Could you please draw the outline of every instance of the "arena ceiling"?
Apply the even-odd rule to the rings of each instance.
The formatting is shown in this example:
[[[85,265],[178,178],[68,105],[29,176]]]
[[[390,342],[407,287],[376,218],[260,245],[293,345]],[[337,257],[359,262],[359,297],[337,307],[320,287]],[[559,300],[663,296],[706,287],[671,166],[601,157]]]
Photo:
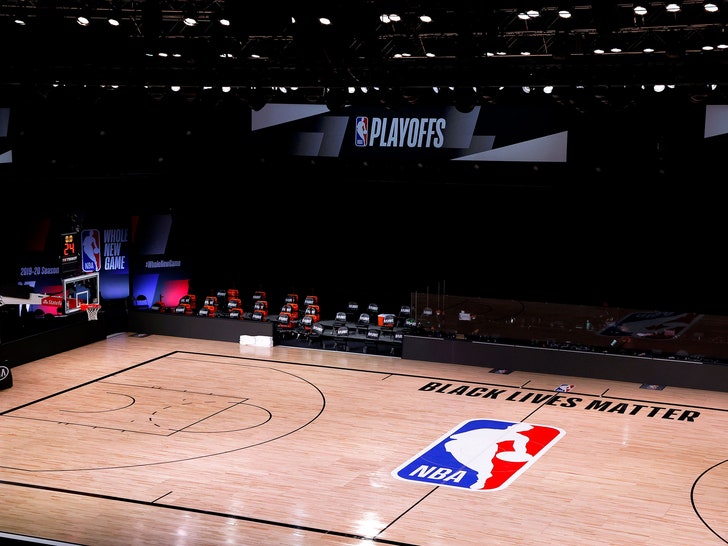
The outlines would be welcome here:
[[[413,99],[437,89],[472,94],[475,99],[492,98],[496,90],[553,87],[571,92],[576,90],[639,89],[661,84],[682,91],[693,100],[723,99],[722,86],[728,86],[728,39],[725,33],[728,3],[718,0],[716,12],[705,11],[703,0],[682,0],[680,12],[667,11],[667,2],[476,0],[365,0],[257,3],[240,0],[75,0],[0,0],[0,92],[6,96],[56,86],[95,88],[129,87],[160,90],[174,85],[189,90],[229,87],[268,102],[285,91],[291,101],[296,94],[309,102],[325,101],[346,90],[378,89]],[[188,27],[182,18],[195,15],[198,24]],[[573,15],[565,20],[558,13],[567,6]],[[90,24],[81,27],[75,20],[85,14]],[[534,9],[538,16],[521,18],[525,9]],[[647,11],[639,16],[633,9],[640,3]],[[107,23],[111,15],[119,19],[118,27]],[[318,18],[327,17],[331,24],[323,27]],[[229,18],[230,26],[219,24],[222,16]]]

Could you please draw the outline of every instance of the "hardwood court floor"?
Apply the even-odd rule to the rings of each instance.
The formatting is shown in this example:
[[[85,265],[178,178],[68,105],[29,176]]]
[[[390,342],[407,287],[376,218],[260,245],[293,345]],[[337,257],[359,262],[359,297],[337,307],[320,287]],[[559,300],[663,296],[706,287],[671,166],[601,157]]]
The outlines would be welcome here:
[[[728,452],[723,434],[728,428],[728,394],[669,387],[662,390],[606,380],[557,376],[407,360],[389,357],[284,347],[261,347],[156,335],[144,337],[121,335],[13,368],[14,386],[0,392],[0,532],[84,545],[452,545],[512,544],[619,545],[728,544]],[[416,473],[402,472],[409,461],[469,420],[529,424],[539,431],[560,431],[506,486],[476,490],[460,486],[453,473],[449,482],[434,480],[449,471],[428,452]]]

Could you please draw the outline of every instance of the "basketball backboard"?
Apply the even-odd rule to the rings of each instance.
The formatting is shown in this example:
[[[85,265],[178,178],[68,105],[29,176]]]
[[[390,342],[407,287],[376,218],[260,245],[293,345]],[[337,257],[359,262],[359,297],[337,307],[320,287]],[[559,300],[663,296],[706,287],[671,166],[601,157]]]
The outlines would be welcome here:
[[[62,307],[64,314],[71,314],[82,310],[82,305],[93,303],[99,303],[100,292],[99,285],[99,273],[95,272],[64,279],[63,294],[64,305]]]

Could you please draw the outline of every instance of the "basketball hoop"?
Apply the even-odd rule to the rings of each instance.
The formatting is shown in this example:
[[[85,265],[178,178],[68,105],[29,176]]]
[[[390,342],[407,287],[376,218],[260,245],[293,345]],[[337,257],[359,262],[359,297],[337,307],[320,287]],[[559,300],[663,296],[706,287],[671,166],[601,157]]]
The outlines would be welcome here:
[[[98,315],[101,305],[99,304],[81,304],[81,310],[86,311],[87,315],[89,321],[94,320],[98,320]]]

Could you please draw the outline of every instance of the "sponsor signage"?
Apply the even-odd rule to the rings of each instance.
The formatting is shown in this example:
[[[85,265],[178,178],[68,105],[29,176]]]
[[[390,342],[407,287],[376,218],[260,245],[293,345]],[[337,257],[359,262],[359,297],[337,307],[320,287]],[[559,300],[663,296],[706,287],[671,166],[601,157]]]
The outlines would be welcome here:
[[[63,304],[64,300],[61,296],[46,296],[41,299],[40,305],[47,306],[59,307]]]

